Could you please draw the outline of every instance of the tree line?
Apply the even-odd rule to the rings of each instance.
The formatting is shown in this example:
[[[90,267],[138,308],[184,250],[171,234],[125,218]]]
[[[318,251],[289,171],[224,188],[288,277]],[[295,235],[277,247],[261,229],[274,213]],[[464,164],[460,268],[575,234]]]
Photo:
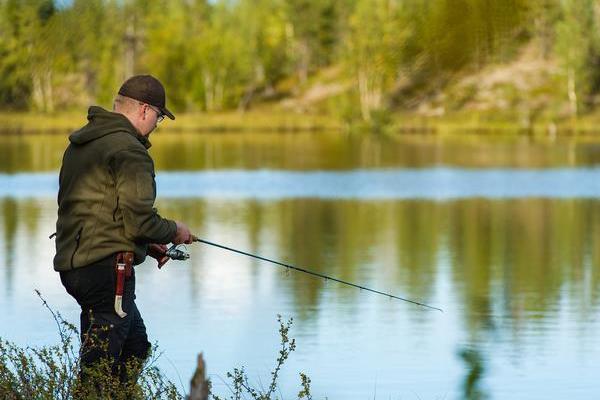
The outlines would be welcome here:
[[[445,90],[453,78],[479,72],[490,64],[510,63],[526,45],[536,46],[541,57],[557,63],[555,96],[565,100],[573,117],[593,109],[600,86],[599,6],[595,0],[543,0],[532,2],[525,0],[113,0],[0,0],[0,106],[5,109],[23,109],[48,112],[94,102],[108,103],[123,79],[135,73],[151,73],[159,77],[168,88],[169,100],[176,111],[196,111],[245,110],[255,105],[297,96],[318,79],[327,80],[327,70],[338,85],[330,105],[368,121],[389,110],[410,109],[423,99]]]

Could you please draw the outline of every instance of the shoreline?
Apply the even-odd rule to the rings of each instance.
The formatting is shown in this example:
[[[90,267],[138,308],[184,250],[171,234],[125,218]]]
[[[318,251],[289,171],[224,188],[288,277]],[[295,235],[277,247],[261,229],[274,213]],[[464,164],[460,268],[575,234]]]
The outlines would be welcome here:
[[[282,132],[317,131],[337,131],[342,129],[341,124],[333,118],[326,116],[273,111],[261,111],[241,113],[237,112],[217,113],[194,113],[176,114],[176,121],[167,120],[158,126],[159,131],[167,133],[186,133],[190,132],[209,133],[255,131]],[[0,112],[0,135],[60,134],[67,134],[83,126],[86,122],[86,109],[79,112],[68,112],[50,115],[45,113],[20,112],[16,113]]]
[[[205,133],[259,133],[332,132],[366,134],[417,135],[448,136],[455,137],[469,135],[485,137],[506,136],[546,138],[553,139],[557,137],[575,137],[600,139],[600,123],[595,115],[568,122],[540,121],[527,126],[515,121],[494,120],[490,117],[484,117],[474,114],[470,116],[451,115],[442,117],[426,117],[413,114],[394,114],[382,127],[362,122],[350,124],[330,115],[304,114],[274,109],[247,112],[199,113],[190,113],[178,114],[175,121],[168,121],[159,125],[159,132],[170,134]],[[0,113],[0,136],[40,135],[44,134],[53,135],[69,134],[86,123],[85,111],[77,113],[72,111],[54,114],[26,112],[11,113],[4,111]]]

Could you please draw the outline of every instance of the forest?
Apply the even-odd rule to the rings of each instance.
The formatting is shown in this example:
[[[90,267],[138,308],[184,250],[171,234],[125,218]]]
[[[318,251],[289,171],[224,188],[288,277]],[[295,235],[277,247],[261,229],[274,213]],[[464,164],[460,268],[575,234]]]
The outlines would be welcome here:
[[[590,0],[217,0],[0,0],[0,109],[50,113],[96,103],[110,105],[112,97],[124,78],[139,73],[150,73],[161,79],[167,88],[169,105],[176,112],[213,112],[282,109],[295,112],[329,115],[342,120],[376,121],[397,114],[408,113],[425,117],[477,115],[487,118],[518,121],[525,126],[538,120],[567,121],[595,113],[600,91],[600,3]]]

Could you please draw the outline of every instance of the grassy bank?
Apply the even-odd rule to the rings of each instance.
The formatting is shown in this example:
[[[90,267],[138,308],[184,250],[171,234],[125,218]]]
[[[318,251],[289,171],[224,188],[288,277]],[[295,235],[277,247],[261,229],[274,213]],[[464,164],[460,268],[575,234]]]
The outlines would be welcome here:
[[[165,120],[160,126],[160,131],[173,132],[188,132],[192,131],[205,132],[252,131],[277,131],[288,132],[292,131],[341,130],[341,124],[331,117],[316,115],[308,115],[274,110],[272,111],[255,111],[243,113],[236,112],[218,113],[198,113],[176,114],[176,121]],[[52,133],[66,133],[78,128],[86,123],[86,109],[82,110],[51,114],[21,112],[17,113],[0,112],[0,133],[19,134]]]
[[[275,108],[248,112],[197,113],[177,114],[176,121],[167,120],[160,125],[160,132],[279,132],[334,131],[360,133],[423,134],[446,135],[450,136],[467,134],[490,135],[524,135],[540,137],[569,136],[577,136],[595,138],[600,136],[600,115],[591,115],[574,120],[542,120],[533,122],[505,119],[491,114],[471,113],[460,113],[442,116],[422,116],[414,113],[392,114],[380,120],[368,122],[359,121],[347,122],[333,116],[321,114],[303,114]],[[25,112],[0,112],[0,134],[35,134],[46,133],[65,134],[78,128],[86,123],[85,109],[52,114]]]

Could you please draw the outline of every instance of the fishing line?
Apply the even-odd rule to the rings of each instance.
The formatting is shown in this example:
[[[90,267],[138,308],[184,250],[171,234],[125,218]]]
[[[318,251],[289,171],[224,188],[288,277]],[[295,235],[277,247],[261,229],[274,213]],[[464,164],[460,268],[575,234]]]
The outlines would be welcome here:
[[[346,285],[381,295],[385,296],[391,299],[395,299],[442,312],[444,311],[440,308],[434,307],[421,302],[405,298],[373,289],[329,276],[303,268],[281,262],[257,255],[236,249],[206,240],[198,238],[194,236],[193,241],[216,247],[233,252],[278,265],[290,269],[325,279],[326,282],[330,280]]]

